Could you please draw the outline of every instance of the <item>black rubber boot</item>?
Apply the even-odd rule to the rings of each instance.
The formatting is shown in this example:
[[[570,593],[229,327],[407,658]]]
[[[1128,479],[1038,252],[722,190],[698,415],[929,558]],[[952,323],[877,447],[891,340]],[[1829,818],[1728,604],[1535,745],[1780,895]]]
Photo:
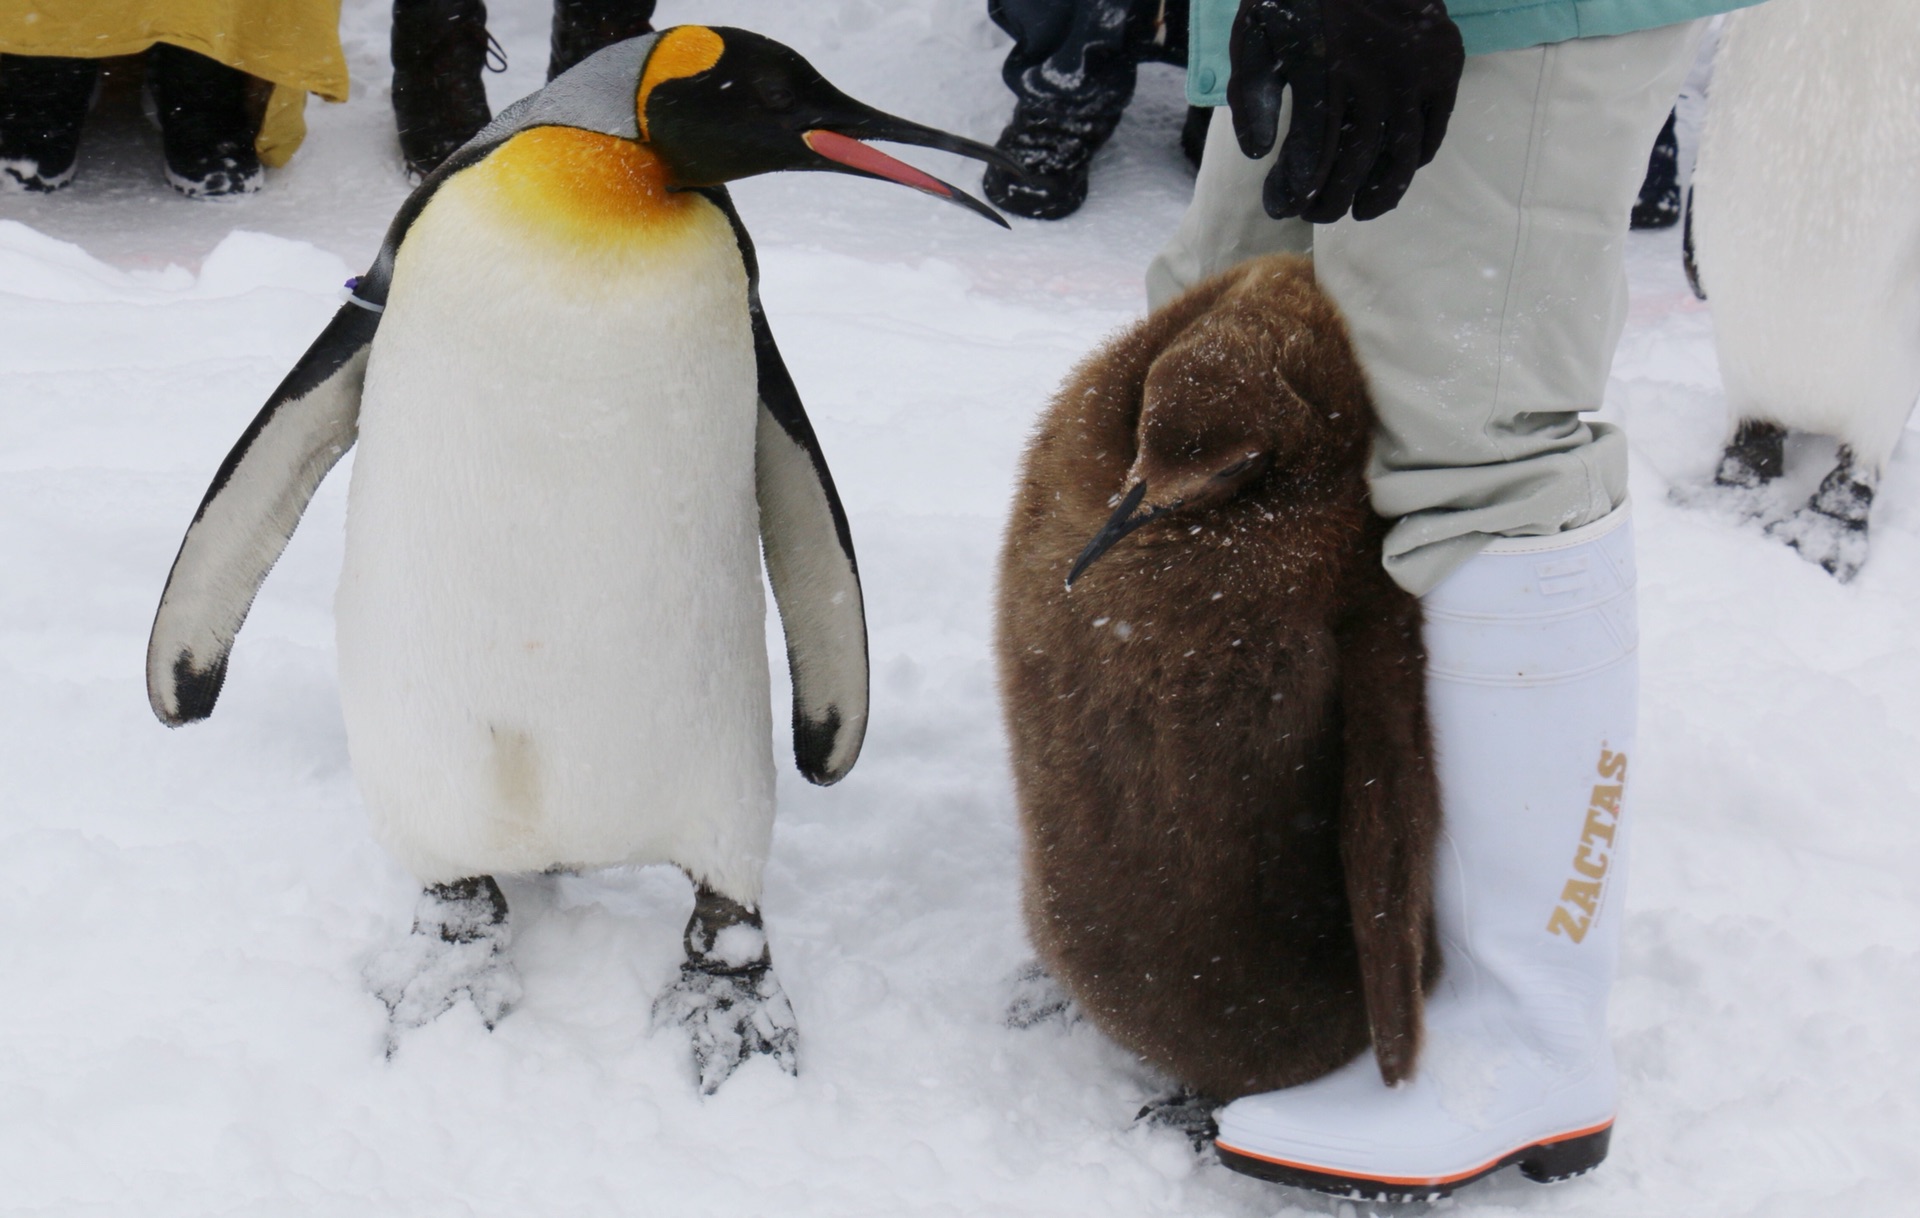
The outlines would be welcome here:
[[[1180,137],[1180,143],[1183,154],[1191,166],[1197,171],[1201,165],[1213,110],[1209,107],[1188,106]]]
[[[258,124],[248,105],[249,75],[195,52],[159,42],[147,54],[147,82],[159,115],[168,182],[190,198],[208,198],[252,193],[264,185],[264,173],[254,147]]]
[[[486,28],[487,11],[482,0],[394,0],[391,42],[393,74],[392,99],[405,170],[411,179],[424,178],[490,122],[491,115],[482,74],[489,66],[490,41]],[[496,60],[495,71],[505,68],[504,57]]]
[[[1676,115],[1671,111],[1650,153],[1648,171],[1631,214],[1631,227],[1636,230],[1672,228],[1681,218],[1681,194],[1678,178],[1679,151],[1676,132]]]
[[[65,186],[73,176],[82,126],[98,70],[98,61],[89,59],[0,55],[0,184],[37,192],[49,192]]]
[[[555,0],[547,77],[550,81],[591,54],[611,44],[652,31],[651,19],[655,5],[654,0]]]
[[[983,178],[983,190],[989,200],[1003,209],[1028,218],[1050,220],[1064,218],[1079,209],[1087,196],[1090,160],[1117,127],[1118,115],[1088,116],[1048,111],[1022,103],[1017,104],[1013,118],[994,145],[1027,170],[1021,178],[989,166]]]
[[[1033,219],[1060,219],[1078,210],[1087,195],[1089,162],[1115,129],[1133,95],[1140,61],[1184,54],[1184,25],[1161,19],[1185,6],[1160,4],[1157,0],[988,0],[989,17],[1015,40],[1002,67],[1002,76],[1016,102],[1012,119],[995,144],[1028,172],[1024,178],[990,167],[982,181],[985,196],[1004,210]]]

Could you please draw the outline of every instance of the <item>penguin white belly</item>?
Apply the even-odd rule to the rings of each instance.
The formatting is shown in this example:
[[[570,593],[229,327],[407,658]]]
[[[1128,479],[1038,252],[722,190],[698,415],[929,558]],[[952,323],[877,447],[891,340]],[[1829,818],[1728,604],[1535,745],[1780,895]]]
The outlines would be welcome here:
[[[1698,259],[1712,312],[1723,377],[1734,413],[1840,438],[1871,468],[1889,458],[1920,389],[1920,93],[1920,7],[1911,0],[1775,0],[1731,16],[1720,52],[1695,182],[1694,219]]]
[[[481,166],[450,178],[406,235],[367,373],[337,609],[341,693],[353,766],[379,838],[424,882],[562,866],[674,862],[735,900],[756,902],[773,814],[773,759],[754,477],[757,389],[744,268],[727,218],[703,198],[680,199],[673,220],[624,241],[579,242],[522,221]]]

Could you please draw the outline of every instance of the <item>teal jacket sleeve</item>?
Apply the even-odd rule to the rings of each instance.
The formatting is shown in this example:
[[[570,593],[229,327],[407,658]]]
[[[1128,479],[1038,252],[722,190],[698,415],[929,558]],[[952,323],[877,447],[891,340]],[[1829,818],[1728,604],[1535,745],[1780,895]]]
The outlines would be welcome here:
[[[1682,22],[1747,6],[1759,0],[1448,0],[1447,10],[1461,31],[1467,55],[1513,50],[1577,38],[1621,34]],[[1191,0],[1187,94],[1190,105],[1223,106],[1229,69],[1228,40],[1239,0]]]

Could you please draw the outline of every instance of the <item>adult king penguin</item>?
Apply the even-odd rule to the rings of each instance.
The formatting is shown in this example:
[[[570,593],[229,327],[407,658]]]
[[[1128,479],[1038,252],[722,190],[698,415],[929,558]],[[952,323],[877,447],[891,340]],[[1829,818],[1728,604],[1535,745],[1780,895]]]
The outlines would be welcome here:
[[[1892,456],[1920,392],[1920,5],[1911,0],[1775,0],[1729,16],[1717,59],[1689,217],[1699,283],[1709,301],[1733,431],[1714,478],[1752,516],[1779,516],[1767,487],[1785,473],[1785,437],[1790,430],[1833,437],[1841,441],[1836,463],[1804,506],[1772,521],[1767,530],[1846,583],[1867,559],[1870,510],[1883,469]]]
[[[861,591],[848,526],[819,446],[759,306],[754,250],[722,183],[777,170],[828,170],[902,183],[1003,221],[987,206],[861,141],[905,142],[999,162],[991,148],[878,112],[840,93],[793,50],[744,30],[683,26],[609,46],[507,110],[424,181],[401,208],[370,271],[240,438],[205,495],[173,567],[150,638],[147,684],[155,713],[174,726],[211,713],[237,630],[321,478],[358,439],[336,613],[341,697],[353,766],[377,836],[426,886],[407,945],[377,960],[368,978],[391,1012],[390,1040],[469,996],[491,1027],[518,995],[498,874],[673,862],[697,885],[682,975],[654,1010],[689,1027],[702,1089],[711,1092],[751,1053],[795,1069],[796,1029],[760,932],[758,904],[775,803],[758,540],[787,635],[797,767],[813,783],[835,783],[854,765],[866,724],[868,673]]]

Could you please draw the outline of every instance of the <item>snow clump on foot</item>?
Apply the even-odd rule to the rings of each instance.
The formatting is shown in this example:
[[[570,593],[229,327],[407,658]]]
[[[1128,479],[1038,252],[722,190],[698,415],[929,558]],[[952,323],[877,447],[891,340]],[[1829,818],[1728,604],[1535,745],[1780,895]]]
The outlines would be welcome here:
[[[1222,1105],[1220,1101],[1185,1088],[1181,1088],[1148,1101],[1135,1116],[1135,1124],[1174,1130],[1186,1138],[1196,1153],[1205,1152],[1212,1147],[1219,1133],[1215,1114]]]
[[[1070,995],[1036,960],[1025,962],[1008,980],[1009,997],[1004,1018],[1005,1026],[1011,1029],[1024,1030],[1046,1022],[1058,1022],[1068,1026],[1078,1022],[1081,1016]]]
[[[702,1095],[712,1095],[748,1057],[767,1054],[789,1075],[797,1074],[798,1029],[790,1002],[770,964],[763,959],[742,968],[690,961],[683,964],[678,981],[660,996],[652,1009],[655,1027],[674,1025],[686,1028],[690,1038],[693,1061]]]
[[[1868,557],[1868,536],[1865,522],[1854,522],[1830,515],[1813,505],[1808,505],[1786,518],[1767,526],[1768,536],[1785,543],[1809,561],[1819,565],[1841,583],[1848,583],[1856,576]]]
[[[391,1059],[403,1032],[426,1025],[445,1013],[463,996],[469,998],[489,1031],[518,1003],[524,991],[508,953],[512,939],[504,898],[490,877],[430,887],[421,896],[411,933],[402,941],[380,952],[367,964],[364,975],[371,992],[389,1009],[386,1055]]]
[[[1817,563],[1843,584],[1851,581],[1866,561],[1868,552],[1868,524],[1879,479],[1877,470],[1858,466],[1849,447],[1841,446],[1837,463],[1807,505],[1790,517],[1769,527],[1769,535],[1782,540],[1810,561]]]

